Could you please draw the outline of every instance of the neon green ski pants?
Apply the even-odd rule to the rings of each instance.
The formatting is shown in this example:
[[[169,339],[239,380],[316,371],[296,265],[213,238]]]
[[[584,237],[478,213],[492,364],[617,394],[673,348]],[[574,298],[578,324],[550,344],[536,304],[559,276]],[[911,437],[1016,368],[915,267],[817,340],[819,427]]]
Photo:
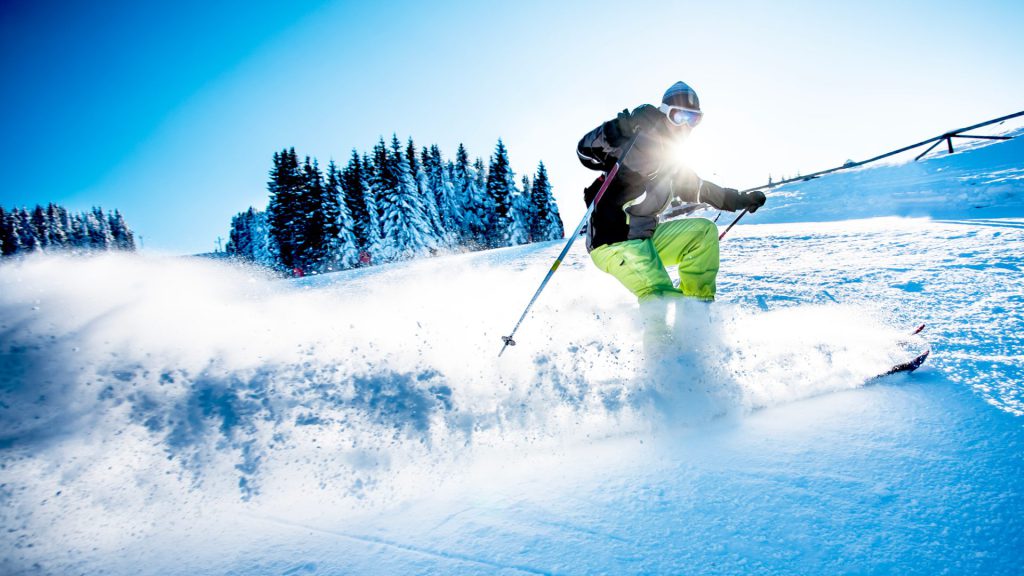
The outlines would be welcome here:
[[[614,276],[641,301],[662,296],[686,296],[710,301],[714,299],[716,288],[715,282],[719,266],[719,250],[718,231],[715,223],[703,218],[687,218],[658,225],[652,237],[648,239],[629,240],[598,247],[591,252],[591,258],[599,269]],[[679,289],[675,288],[665,268],[677,264],[680,281]]]

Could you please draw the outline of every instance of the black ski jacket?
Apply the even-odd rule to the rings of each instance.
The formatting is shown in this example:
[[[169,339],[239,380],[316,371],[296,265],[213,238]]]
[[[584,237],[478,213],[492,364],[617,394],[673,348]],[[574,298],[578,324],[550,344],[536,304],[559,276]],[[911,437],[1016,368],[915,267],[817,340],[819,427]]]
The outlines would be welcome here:
[[[675,200],[685,203],[705,203],[722,210],[734,211],[740,208],[741,198],[736,190],[722,187],[699,178],[691,169],[666,162],[672,135],[666,122],[656,122],[651,129],[641,131],[634,146],[590,218],[587,231],[587,246],[588,252],[600,246],[629,240],[651,238],[658,223],[658,216]],[[630,138],[620,127],[618,118],[604,123],[585,135],[578,144],[577,155],[583,165],[588,168],[608,173],[619,159]],[[605,175],[601,175],[583,194],[588,207],[604,182]]]

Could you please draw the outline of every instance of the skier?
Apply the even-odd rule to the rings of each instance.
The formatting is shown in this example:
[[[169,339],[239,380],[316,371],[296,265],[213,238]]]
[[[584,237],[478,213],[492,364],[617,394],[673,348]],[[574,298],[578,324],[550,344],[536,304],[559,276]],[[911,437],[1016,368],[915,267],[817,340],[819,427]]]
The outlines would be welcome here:
[[[614,276],[642,302],[665,296],[683,296],[705,301],[714,300],[719,262],[719,243],[716,224],[705,218],[687,218],[659,224],[659,215],[676,199],[683,202],[704,203],[725,211],[747,210],[752,213],[766,202],[762,191],[743,193],[702,180],[689,168],[668,162],[673,145],[685,139],[703,117],[696,93],[685,83],[678,81],[665,92],[660,108],[645,103],[631,112],[625,110],[584,136],[578,144],[577,155],[585,167],[604,172],[584,193],[588,207],[615,163],[620,162],[619,171],[594,210],[587,227],[587,249],[598,268]],[[679,289],[675,288],[665,268],[677,264],[680,278]],[[635,135],[636,141],[631,150],[623,157],[626,146]]]

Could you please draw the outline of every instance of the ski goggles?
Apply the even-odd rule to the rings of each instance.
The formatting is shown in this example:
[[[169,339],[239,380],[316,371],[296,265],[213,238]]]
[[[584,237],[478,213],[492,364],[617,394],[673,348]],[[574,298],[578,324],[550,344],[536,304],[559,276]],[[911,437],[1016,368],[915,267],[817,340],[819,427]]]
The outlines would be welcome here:
[[[701,111],[675,106],[670,106],[666,104],[662,104],[658,109],[664,113],[672,124],[678,126],[687,125],[692,128],[697,126],[701,121],[703,114]]]

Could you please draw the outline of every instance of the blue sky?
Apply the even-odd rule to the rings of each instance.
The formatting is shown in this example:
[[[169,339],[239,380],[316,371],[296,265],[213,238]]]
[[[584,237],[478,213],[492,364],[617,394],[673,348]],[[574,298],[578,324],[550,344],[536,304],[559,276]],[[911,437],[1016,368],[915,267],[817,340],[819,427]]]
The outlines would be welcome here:
[[[237,211],[267,204],[265,183],[273,152],[288,145],[325,162],[346,160],[352,148],[369,149],[380,135],[414,136],[418,145],[437,143],[448,158],[463,141],[472,155],[487,157],[502,136],[518,173],[533,172],[540,159],[547,164],[568,227],[574,226],[583,211],[580,190],[594,177],[577,163],[574,150],[578,137],[622,108],[652,102],[676,79],[696,87],[707,116],[690,141],[688,160],[706,179],[741,188],[760,184],[772,175],[806,172],[862,158],[957,127],[1024,109],[1024,5],[1018,2],[861,2],[851,5],[817,2],[353,2],[3,2],[0,12],[0,127],[1,204],[5,206],[58,202],[79,210],[95,205],[121,209],[149,249],[185,253],[211,250]]]

